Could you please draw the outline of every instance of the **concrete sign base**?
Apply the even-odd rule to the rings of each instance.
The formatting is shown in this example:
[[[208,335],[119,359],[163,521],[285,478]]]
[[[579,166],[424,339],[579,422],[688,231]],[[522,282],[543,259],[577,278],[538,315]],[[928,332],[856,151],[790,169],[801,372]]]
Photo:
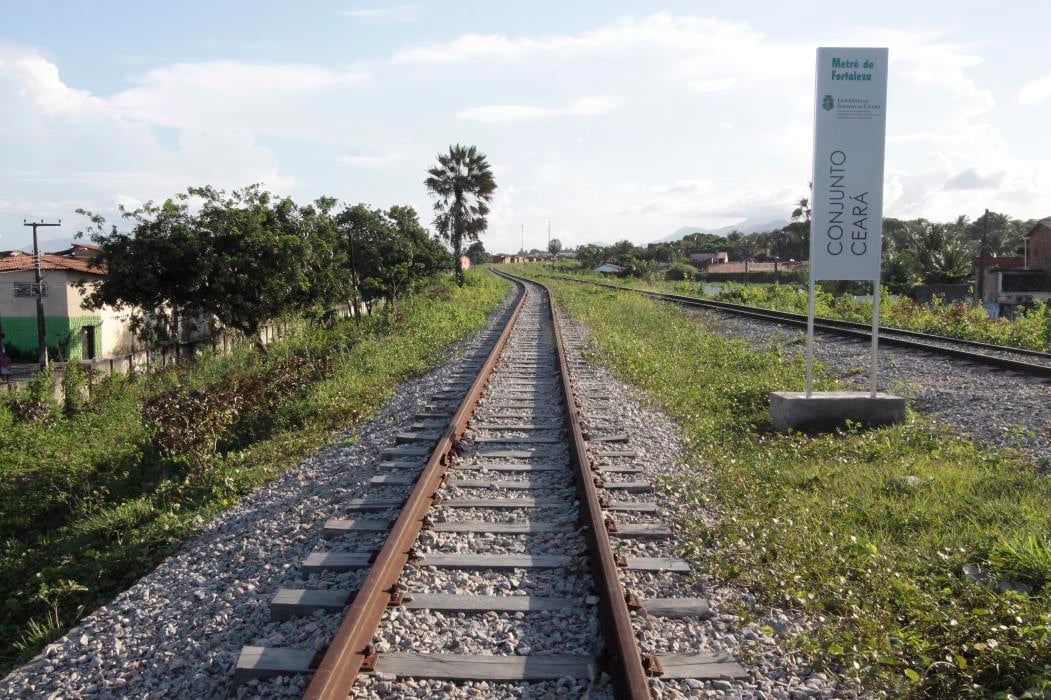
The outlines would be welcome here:
[[[867,392],[814,392],[808,399],[805,392],[771,392],[770,397],[770,407],[772,422],[778,430],[792,429],[805,431],[818,430],[829,430],[845,426],[848,420],[870,426],[888,425],[903,422],[905,417],[905,398],[881,393],[873,397]]]

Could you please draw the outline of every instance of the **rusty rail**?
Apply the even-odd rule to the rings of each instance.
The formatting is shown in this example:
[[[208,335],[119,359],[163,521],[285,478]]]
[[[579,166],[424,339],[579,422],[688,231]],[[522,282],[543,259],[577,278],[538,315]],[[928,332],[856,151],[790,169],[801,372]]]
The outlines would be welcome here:
[[[522,310],[527,293],[524,283],[516,280],[521,292],[514,311],[456,412],[444,430],[385,542],[374,561],[304,694],[304,698],[311,700],[346,700],[363,665],[372,654],[371,643],[384,611],[397,591],[396,584],[411,556],[411,549],[423,526],[424,519],[444,478],[450,455],[460,440]]]
[[[605,641],[605,660],[613,682],[616,697],[640,700],[651,697],[643,660],[633,628],[627,599],[629,594],[620,583],[617,563],[607,529],[607,523],[598,492],[599,473],[588,457],[569,369],[568,358],[559,323],[560,316],[551,296],[550,289],[535,280],[528,280],[544,289],[547,297],[559,362],[567,426],[570,437],[569,445],[578,495],[583,509],[584,531],[592,559],[591,569],[599,602],[599,617]],[[511,275],[506,276],[520,283],[521,279]]]

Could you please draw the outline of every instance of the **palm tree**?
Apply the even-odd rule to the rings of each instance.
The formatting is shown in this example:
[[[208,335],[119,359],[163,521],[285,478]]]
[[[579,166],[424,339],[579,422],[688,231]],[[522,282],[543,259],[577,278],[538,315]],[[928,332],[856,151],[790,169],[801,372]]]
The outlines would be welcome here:
[[[805,222],[810,222],[812,212],[809,200],[808,198],[801,198],[797,203],[796,207],[791,214],[793,220],[802,220]]]
[[[486,228],[490,202],[496,186],[490,167],[484,154],[479,153],[475,146],[465,147],[459,144],[449,147],[449,153],[437,155],[437,164],[428,170],[429,176],[424,182],[430,193],[437,198],[434,207],[436,213],[434,221],[440,235],[452,245],[457,283],[463,287],[464,279],[461,258],[464,239],[475,242]]]
[[[972,257],[974,253],[959,220],[954,224],[937,224],[927,223],[918,229],[914,237],[914,248],[920,273],[925,283],[957,283],[965,281],[969,276]]]

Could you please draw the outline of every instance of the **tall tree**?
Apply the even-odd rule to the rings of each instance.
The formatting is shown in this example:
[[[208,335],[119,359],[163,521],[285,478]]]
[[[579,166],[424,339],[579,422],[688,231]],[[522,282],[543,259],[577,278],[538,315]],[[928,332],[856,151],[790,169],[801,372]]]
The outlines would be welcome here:
[[[217,319],[225,326],[238,329],[263,349],[259,331],[262,324],[301,305],[310,282],[305,260],[310,251],[301,235],[299,211],[290,199],[276,199],[255,185],[229,193],[210,187],[194,187],[160,205],[150,203],[122,215],[135,223],[132,234],[105,230],[103,218],[91,215],[95,230],[91,239],[99,245],[98,263],[106,266],[108,274],[92,287],[86,302],[92,307],[132,308],[139,321],[137,330],[148,340],[152,329],[170,337],[180,332],[181,320],[193,314]]]
[[[964,282],[969,277],[974,249],[965,234],[966,222],[958,220],[951,224],[944,224],[924,222],[925,226],[915,226],[914,231],[914,250],[919,270],[925,283],[955,283]]]
[[[350,275],[346,274],[347,263],[347,250],[335,216],[333,212],[337,204],[337,199],[329,197],[320,197],[312,204],[299,208],[299,233],[306,249],[304,257],[304,272],[308,281],[299,304],[305,315],[316,321],[332,322],[335,318],[335,307],[348,301],[352,293],[352,281]]]
[[[457,283],[461,286],[465,283],[461,259],[464,240],[475,241],[486,228],[489,207],[496,185],[491,169],[485,155],[480,153],[475,146],[467,147],[457,144],[449,147],[449,153],[437,155],[437,164],[429,170],[425,183],[429,191],[436,199],[434,206],[436,227],[440,235],[452,245]]]
[[[986,241],[986,255],[994,256],[1017,255],[1022,252],[1024,236],[1028,229],[1021,221],[1015,220],[1006,214],[990,211],[987,216],[983,214],[967,226],[967,236],[974,241],[981,241],[984,234]],[[966,225],[966,217],[959,217],[958,222],[962,219]]]
[[[475,241],[466,249],[465,253],[473,265],[479,265],[489,262],[489,255],[485,248],[484,244],[480,241]]]

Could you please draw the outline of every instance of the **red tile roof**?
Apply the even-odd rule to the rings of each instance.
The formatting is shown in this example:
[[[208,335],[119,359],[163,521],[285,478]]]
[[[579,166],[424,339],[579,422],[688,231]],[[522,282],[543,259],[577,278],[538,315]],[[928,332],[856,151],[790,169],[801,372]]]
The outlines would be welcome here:
[[[41,259],[41,271],[54,271],[63,270],[100,275],[105,275],[106,271],[104,267],[93,265],[89,260],[51,254],[42,254]],[[34,267],[33,255],[27,254],[5,256],[0,258],[0,272],[25,271],[32,271]]]

